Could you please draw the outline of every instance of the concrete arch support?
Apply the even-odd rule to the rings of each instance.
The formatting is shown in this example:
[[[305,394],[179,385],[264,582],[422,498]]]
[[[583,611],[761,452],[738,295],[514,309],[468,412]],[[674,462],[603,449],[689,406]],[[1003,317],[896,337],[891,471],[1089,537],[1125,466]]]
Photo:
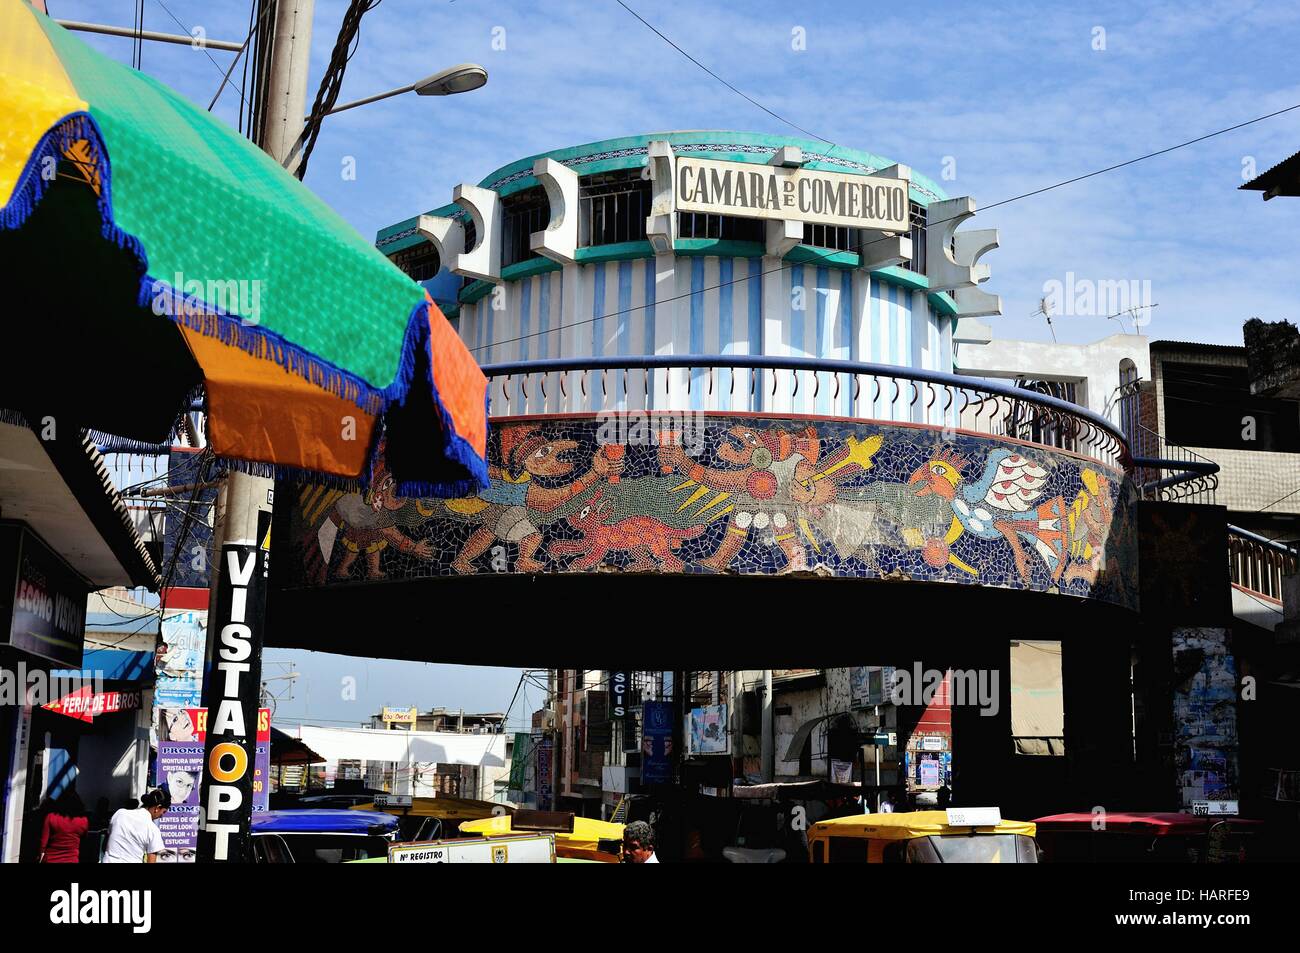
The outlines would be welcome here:
[[[500,195],[495,191],[468,184],[457,185],[453,194],[453,202],[466,210],[473,218],[476,234],[475,247],[460,254],[451,265],[451,270],[458,274],[496,283],[501,282],[501,247],[502,209]]]
[[[433,245],[438,255],[441,266],[450,268],[464,252],[465,235],[463,223],[454,218],[428,215],[419,215],[416,226],[418,233]]]
[[[561,264],[570,264],[575,261],[579,237],[579,177],[576,172],[551,158],[539,158],[534,164],[533,173],[545,190],[549,204],[549,223],[546,229],[530,234],[530,250]]]

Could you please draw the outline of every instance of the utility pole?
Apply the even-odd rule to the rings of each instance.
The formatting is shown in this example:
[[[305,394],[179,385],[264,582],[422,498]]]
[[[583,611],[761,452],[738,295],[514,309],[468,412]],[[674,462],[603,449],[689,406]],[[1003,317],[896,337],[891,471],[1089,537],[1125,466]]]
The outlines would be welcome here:
[[[763,670],[763,693],[761,713],[760,769],[762,781],[770,783],[775,779],[774,767],[775,753],[772,670]]]
[[[231,471],[218,495],[214,524],[213,561],[203,702],[209,713],[200,801],[199,861],[240,862],[252,859],[249,833],[265,619],[265,600],[269,569],[269,538],[274,480]],[[276,0],[270,65],[265,92],[264,120],[258,145],[280,164],[303,130],[314,0]]]

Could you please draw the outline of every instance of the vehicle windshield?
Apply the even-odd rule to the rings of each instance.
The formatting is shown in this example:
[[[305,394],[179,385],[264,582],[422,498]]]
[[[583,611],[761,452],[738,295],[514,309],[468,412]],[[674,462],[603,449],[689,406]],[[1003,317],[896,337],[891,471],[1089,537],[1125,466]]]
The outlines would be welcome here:
[[[314,833],[310,834],[286,834],[284,839],[296,863],[336,863],[378,857],[386,857],[389,840],[381,836],[371,835],[362,836],[342,834]]]
[[[909,842],[908,861],[914,863],[1037,863],[1037,854],[1033,840],[1027,836],[1010,834],[954,834],[950,835],[935,835]]]

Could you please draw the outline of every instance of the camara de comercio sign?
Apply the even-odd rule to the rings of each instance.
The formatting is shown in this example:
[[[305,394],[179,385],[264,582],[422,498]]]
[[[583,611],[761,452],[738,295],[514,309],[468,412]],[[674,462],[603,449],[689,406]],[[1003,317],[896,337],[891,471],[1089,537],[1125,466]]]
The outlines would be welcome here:
[[[843,227],[902,232],[909,228],[908,180],[862,175],[678,156],[676,166],[675,194],[677,210],[775,220],[791,220]]]

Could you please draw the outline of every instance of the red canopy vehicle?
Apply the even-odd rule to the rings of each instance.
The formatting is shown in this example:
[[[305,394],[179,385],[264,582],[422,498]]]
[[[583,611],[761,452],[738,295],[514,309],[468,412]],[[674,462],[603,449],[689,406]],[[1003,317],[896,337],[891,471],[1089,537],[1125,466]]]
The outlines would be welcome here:
[[[1186,813],[1138,812],[1099,812],[1057,814],[1035,819],[1038,844],[1044,850],[1044,862],[1211,863],[1245,862],[1253,834],[1263,826],[1261,821],[1235,817],[1205,816]]]

